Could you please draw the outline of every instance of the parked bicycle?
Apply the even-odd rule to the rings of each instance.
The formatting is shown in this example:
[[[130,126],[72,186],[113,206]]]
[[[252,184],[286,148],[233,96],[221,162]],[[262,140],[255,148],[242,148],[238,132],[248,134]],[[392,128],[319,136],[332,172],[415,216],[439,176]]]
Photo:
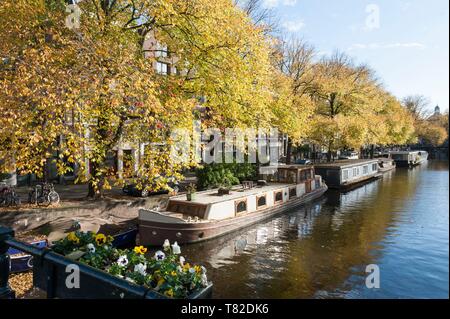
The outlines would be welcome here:
[[[29,203],[41,206],[48,206],[52,204],[55,205],[59,203],[60,199],[59,194],[55,191],[53,183],[43,183],[41,184],[37,184],[29,194]]]
[[[6,185],[0,185],[0,206],[8,207],[13,206],[17,206],[21,203],[19,195],[16,193],[14,188],[10,186]]]

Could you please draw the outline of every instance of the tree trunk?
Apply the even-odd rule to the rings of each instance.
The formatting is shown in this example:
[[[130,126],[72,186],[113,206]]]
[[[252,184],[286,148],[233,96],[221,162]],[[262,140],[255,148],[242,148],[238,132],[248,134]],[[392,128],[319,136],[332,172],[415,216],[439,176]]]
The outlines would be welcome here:
[[[332,147],[333,143],[331,142],[329,142],[327,156],[327,162],[331,162],[332,156]]]
[[[370,150],[370,159],[373,159],[374,157],[374,146],[372,143]]]
[[[99,171],[98,164],[92,164],[90,168],[90,172],[91,178],[88,183],[88,198],[95,199],[102,198],[103,194],[104,176],[102,176],[98,177],[99,181],[96,186],[93,184],[93,180],[92,176],[97,176],[97,175]]]
[[[291,158],[292,156],[292,141],[289,137],[288,140],[286,155],[286,164],[291,164],[292,160]]]

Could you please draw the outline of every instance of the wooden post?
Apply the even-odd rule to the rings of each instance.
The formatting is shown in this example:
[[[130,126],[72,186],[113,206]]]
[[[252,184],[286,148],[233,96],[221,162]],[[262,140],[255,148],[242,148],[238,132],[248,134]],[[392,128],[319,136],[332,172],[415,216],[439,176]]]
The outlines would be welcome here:
[[[8,283],[10,267],[10,259],[7,253],[9,247],[6,243],[6,239],[7,240],[14,237],[14,230],[0,226],[0,299],[15,299],[15,293],[10,288]]]

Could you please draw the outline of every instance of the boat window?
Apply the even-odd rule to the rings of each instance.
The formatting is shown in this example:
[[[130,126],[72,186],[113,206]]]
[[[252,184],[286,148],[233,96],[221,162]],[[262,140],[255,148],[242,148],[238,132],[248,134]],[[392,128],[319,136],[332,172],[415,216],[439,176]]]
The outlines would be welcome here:
[[[306,177],[307,179],[311,179],[312,177],[311,170],[307,170],[306,173]]]
[[[372,164],[372,169],[373,171],[377,171],[377,164]]]
[[[275,193],[275,202],[279,202],[283,200],[283,198],[282,191],[278,191],[276,192]]]
[[[288,182],[291,183],[297,183],[296,178],[297,176],[295,175],[297,175],[295,171],[289,171],[289,178]]]
[[[305,181],[306,179],[306,171],[304,170],[303,169],[300,173],[300,179],[301,181]]]
[[[343,178],[344,180],[348,180],[349,176],[349,170],[345,169],[344,171],[343,169]]]
[[[266,206],[267,202],[266,199],[266,195],[261,196],[257,197],[257,205],[258,209],[260,207]]]
[[[235,204],[236,210],[236,214],[242,213],[247,211],[247,201],[245,200],[240,200],[242,201],[237,201]]]
[[[357,168],[353,168],[353,175],[354,177],[358,175],[357,170]]]
[[[366,166],[363,166],[363,174],[368,174],[368,165],[364,165]]]
[[[289,198],[293,198],[297,196],[297,191],[296,187],[292,187],[291,189],[290,187],[289,194]]]

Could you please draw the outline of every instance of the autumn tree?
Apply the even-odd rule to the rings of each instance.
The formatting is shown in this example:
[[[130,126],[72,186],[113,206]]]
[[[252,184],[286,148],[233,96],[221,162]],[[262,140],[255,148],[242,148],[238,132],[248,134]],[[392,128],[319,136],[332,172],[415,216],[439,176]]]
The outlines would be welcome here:
[[[436,114],[432,115],[431,114],[429,106],[430,103],[428,98],[422,95],[413,95],[405,97],[402,101],[403,106],[414,120],[415,134],[419,141],[423,144],[427,144],[433,146],[439,146],[443,144],[448,137],[448,118],[447,121],[447,128],[445,122],[447,117]]]
[[[287,40],[280,39],[274,49],[273,62],[275,66],[273,82],[273,87],[277,93],[275,101],[272,106],[272,110],[274,114],[274,125],[278,127],[281,132],[288,135],[288,143],[286,159],[287,164],[291,162],[292,149],[293,145],[301,143],[303,139],[307,137],[310,126],[308,122],[313,112],[314,107],[310,92],[314,77],[312,66],[312,61],[314,57],[314,50],[312,46],[305,42],[296,38],[292,38]]]
[[[0,105],[7,118],[2,120],[2,157],[9,158],[13,151],[16,168],[21,172],[43,174],[45,164],[52,155],[57,154],[54,160],[61,175],[71,169],[69,164],[77,163],[79,181],[89,182],[89,196],[101,195],[103,189],[109,187],[109,168],[106,162],[109,153],[121,143],[143,142],[149,146],[143,153],[138,169],[139,181],[150,181],[151,188],[167,188],[166,176],[172,175],[179,179],[181,169],[193,162],[180,162],[170,156],[171,145],[176,142],[169,134],[176,128],[190,128],[198,98],[203,95],[211,124],[225,126],[268,125],[267,106],[269,94],[267,89],[270,69],[269,55],[262,29],[255,26],[247,15],[230,1],[134,0],[96,0],[80,2],[81,18],[76,29],[68,28],[65,1],[25,0],[13,1],[7,0],[0,3],[0,32],[5,35],[0,54],[3,58],[0,80]],[[154,71],[153,65],[155,58],[144,45],[150,35],[168,47],[171,55],[177,56],[176,67],[180,72],[172,76],[161,76]],[[159,176],[157,185],[151,184]]]
[[[336,52],[333,56],[324,58],[314,65],[315,76],[311,91],[315,104],[315,115],[311,122],[312,128],[310,139],[320,145],[325,146],[328,150],[328,160],[330,160],[333,152],[343,147],[357,148],[364,144],[368,129],[368,118],[377,113],[381,107],[374,98],[378,90],[377,83],[372,71],[366,65],[355,65],[350,57]]]

